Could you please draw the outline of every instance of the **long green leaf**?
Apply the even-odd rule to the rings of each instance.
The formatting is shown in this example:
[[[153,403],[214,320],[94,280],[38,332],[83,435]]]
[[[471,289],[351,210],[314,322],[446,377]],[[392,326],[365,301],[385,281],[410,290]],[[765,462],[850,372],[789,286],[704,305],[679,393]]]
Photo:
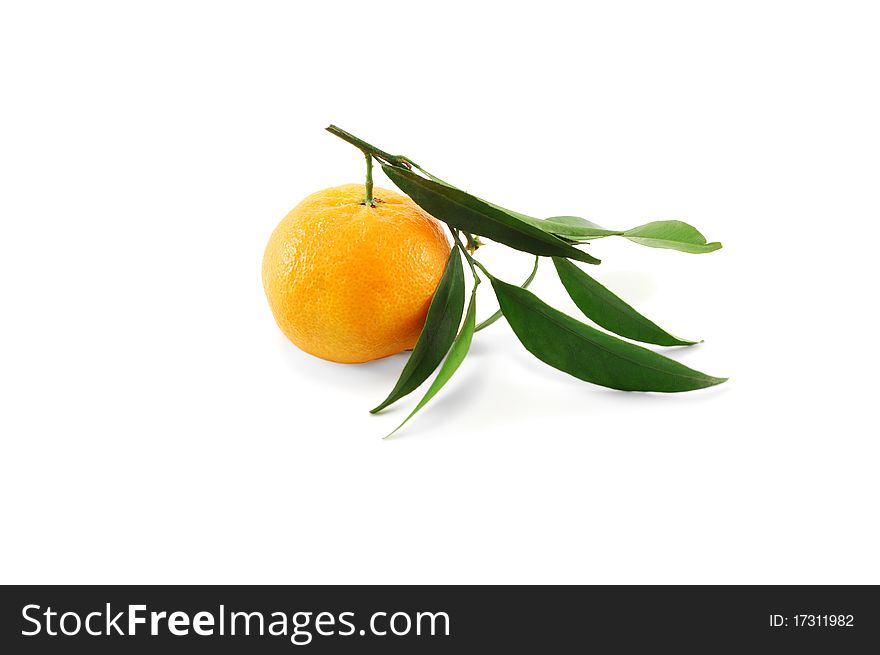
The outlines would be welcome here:
[[[577,216],[557,216],[544,219],[532,219],[540,222],[535,225],[558,236],[575,241],[582,241],[601,238],[609,236],[619,236],[624,234],[623,232],[604,228],[592,222]]]
[[[398,431],[421,409],[430,401],[449,380],[457,370],[467,355],[475,330],[476,304],[476,286],[474,286],[466,312],[463,325],[451,347],[447,356],[434,380],[425,394],[413,410],[401,424],[385,437],[389,437]]]
[[[475,331],[477,332],[488,327],[493,324],[503,316],[503,312],[499,309],[489,317],[476,325]],[[521,288],[526,289],[528,288],[535,277],[537,272],[540,258],[536,256],[532,271],[526,279],[520,286]]]
[[[519,215],[482,200],[456,188],[421,176],[414,172],[403,168],[383,164],[382,168],[391,180],[417,204],[430,214],[454,228],[480,235],[519,250],[539,255],[564,257],[597,265],[600,261],[547,231],[522,220]]]
[[[610,236],[622,236],[638,244],[650,247],[671,249],[693,254],[708,253],[719,249],[723,246],[718,242],[707,243],[705,237],[694,227],[682,221],[671,220],[651,222],[625,231],[608,229],[581,217],[565,215],[540,219],[498,206],[465,193],[424,170],[418,168],[436,184],[474,199],[488,207],[503,213],[569,243],[573,242],[578,243]],[[397,167],[389,167],[396,172],[403,170]],[[404,170],[403,173],[418,177],[413,173]],[[574,260],[579,258],[569,255],[562,255]],[[536,254],[545,254],[532,250],[527,250]]]
[[[599,325],[619,335],[643,342],[665,346],[692,345],[698,342],[681,339],[667,332],[641,314],[574,264],[564,258],[553,258],[559,277],[572,300],[585,315]]]
[[[431,302],[423,329],[415,346],[395,386],[386,399],[370,412],[376,413],[414,390],[424,382],[438,366],[451,347],[457,333],[464,306],[464,276],[460,250],[456,244],[452,249],[445,269]]]
[[[722,244],[718,242],[707,243],[705,237],[694,227],[681,221],[670,220],[652,222],[626,231],[623,236],[638,244],[650,247],[671,249],[694,254],[699,254],[711,252],[721,248]]]
[[[656,221],[624,231],[606,229],[588,220],[574,216],[560,216],[543,219],[534,219],[523,215],[523,220],[561,238],[574,242],[581,242],[611,236],[622,236],[638,244],[650,247],[671,249],[694,254],[708,253],[719,249],[723,246],[718,242],[707,243],[705,237],[694,227],[685,222],[676,220]]]
[[[546,363],[579,379],[615,389],[631,391],[683,392],[721,384],[726,379],[706,375],[647,349],[627,342],[588,326],[564,314],[544,303],[530,292],[492,277],[491,282],[505,316],[521,343],[534,355]]]

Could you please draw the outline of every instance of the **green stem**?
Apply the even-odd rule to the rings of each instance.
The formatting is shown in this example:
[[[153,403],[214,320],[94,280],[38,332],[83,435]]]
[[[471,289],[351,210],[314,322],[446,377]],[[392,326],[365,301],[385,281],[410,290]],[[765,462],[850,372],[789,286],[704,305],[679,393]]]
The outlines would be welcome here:
[[[489,317],[475,326],[475,333],[490,326],[503,316],[503,312],[499,309]],[[520,286],[523,289],[527,289],[535,277],[538,269],[539,257],[536,256],[533,268],[529,276]]]
[[[373,164],[372,160],[373,158],[372,154],[365,152],[365,156],[367,168],[365,186],[365,193],[364,204],[369,207],[375,207],[373,200],[373,176],[372,174]]]
[[[378,159],[395,166],[410,169],[411,165],[405,157],[392,155],[331,124],[325,129],[331,133],[356,147],[366,154],[370,154]]]
[[[478,266],[480,264],[474,260],[471,255],[464,246],[461,241],[458,230],[450,229],[454,240],[464,255],[471,269],[474,279],[475,287],[480,284],[480,279],[476,272],[474,266],[475,262]]]
[[[468,259],[474,264],[488,277],[492,279],[493,277],[483,265],[478,261],[474,259],[468,255]]]

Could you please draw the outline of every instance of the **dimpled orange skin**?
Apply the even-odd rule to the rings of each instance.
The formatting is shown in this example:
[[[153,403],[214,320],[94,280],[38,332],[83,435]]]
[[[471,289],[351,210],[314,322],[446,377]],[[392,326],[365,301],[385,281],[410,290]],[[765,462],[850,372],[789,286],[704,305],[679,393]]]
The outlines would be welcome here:
[[[361,184],[350,184],[318,191],[304,199],[281,222],[270,237],[264,256],[262,271],[263,285],[273,314],[283,333],[299,348],[318,357],[340,363],[362,363],[413,348],[422,329],[431,299],[445,268],[451,247],[439,222],[404,195],[378,188],[374,189],[375,208],[364,205],[365,186]]]

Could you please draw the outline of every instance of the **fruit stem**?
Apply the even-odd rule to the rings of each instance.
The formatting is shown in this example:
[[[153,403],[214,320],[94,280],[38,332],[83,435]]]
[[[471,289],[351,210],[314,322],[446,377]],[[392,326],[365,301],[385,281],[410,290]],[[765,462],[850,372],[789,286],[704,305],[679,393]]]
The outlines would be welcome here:
[[[373,200],[373,177],[372,173],[373,163],[372,161],[373,157],[372,153],[365,152],[366,164],[367,168],[365,186],[365,193],[364,204],[369,207],[375,207]]]
[[[411,165],[405,157],[392,155],[372,145],[332,124],[325,129],[331,133],[356,147],[366,154],[370,154],[380,160],[394,166],[411,169]]]

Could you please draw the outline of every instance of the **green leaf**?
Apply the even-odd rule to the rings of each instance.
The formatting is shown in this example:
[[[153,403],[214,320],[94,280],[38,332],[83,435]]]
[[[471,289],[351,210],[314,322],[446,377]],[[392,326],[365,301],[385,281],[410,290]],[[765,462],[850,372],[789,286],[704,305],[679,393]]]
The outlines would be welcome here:
[[[449,380],[457,370],[467,355],[475,330],[476,304],[476,285],[472,290],[463,325],[451,347],[447,356],[434,380],[425,394],[406,419],[394,430],[385,437],[386,439],[398,431],[421,409],[430,401]]]
[[[600,261],[547,231],[522,220],[521,216],[480,199],[456,188],[421,176],[409,170],[384,164],[382,168],[391,180],[417,204],[430,214],[454,228],[483,236],[516,249],[538,255],[559,256],[597,265]]]
[[[569,243],[573,242],[578,243],[610,236],[623,236],[636,243],[650,247],[671,249],[694,254],[705,253],[720,249],[722,245],[718,242],[707,243],[705,237],[694,227],[682,221],[656,221],[624,231],[608,229],[586,219],[576,216],[557,216],[540,219],[507,209],[469,195],[418,167],[434,183],[475,199],[480,203]],[[402,171],[418,178],[415,174],[400,168],[383,166],[396,171]],[[546,254],[531,250],[526,250],[535,254]],[[569,255],[560,255],[573,259],[579,258]],[[494,239],[503,243],[500,239]]]
[[[500,309],[489,317],[477,325],[475,329],[477,332],[490,326],[504,315]],[[531,272],[524,282],[520,286],[521,288],[526,289],[528,288],[535,277],[538,269],[539,261],[539,257],[536,256],[533,268]]]
[[[623,232],[604,228],[588,220],[575,216],[558,216],[540,220],[539,227],[558,236],[575,241],[589,240],[611,236],[618,236],[624,234]]]
[[[682,392],[713,386],[724,382],[726,378],[713,377],[694,370],[645,348],[627,342],[588,326],[556,310],[543,302],[530,292],[491,277],[492,284],[506,319],[523,345],[540,360],[579,379],[615,389],[630,391]]]
[[[445,269],[431,302],[423,329],[415,346],[394,388],[385,400],[370,412],[376,413],[413,391],[425,381],[437,367],[450,348],[455,338],[461,318],[464,304],[464,274],[461,259],[460,250],[456,244],[452,249]]]
[[[559,277],[572,300],[585,315],[599,325],[619,335],[643,342],[665,346],[692,345],[698,342],[681,339],[670,334],[645,317],[574,264],[564,258],[553,258]]]
[[[572,216],[558,216],[541,220],[521,215],[522,220],[566,240],[579,242],[611,236],[622,236],[638,244],[651,247],[672,249],[695,254],[705,253],[720,249],[722,245],[717,242],[707,243],[705,238],[697,229],[685,222],[672,220],[651,222],[625,231],[609,230],[583,218]]]
[[[610,231],[595,223],[581,217],[565,215],[563,216],[555,216],[542,219],[546,224],[556,224],[564,226],[570,229],[580,229],[609,232]]]
[[[650,247],[671,249],[694,254],[708,253],[720,249],[723,245],[718,242],[707,243],[705,237],[694,227],[681,221],[670,220],[652,222],[626,231],[623,235],[628,239],[638,244]]]

